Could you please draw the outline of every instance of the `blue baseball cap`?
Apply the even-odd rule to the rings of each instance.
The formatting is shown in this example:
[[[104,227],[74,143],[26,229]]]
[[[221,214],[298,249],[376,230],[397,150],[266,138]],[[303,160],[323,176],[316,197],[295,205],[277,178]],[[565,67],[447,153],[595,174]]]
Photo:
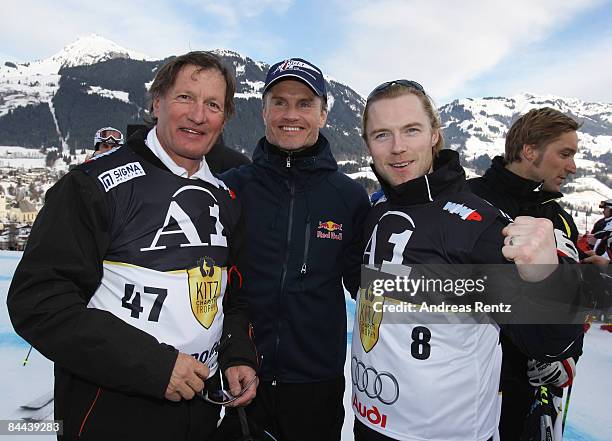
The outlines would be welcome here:
[[[322,97],[326,95],[325,81],[322,72],[318,67],[303,59],[299,58],[291,58],[277,63],[270,67],[267,74],[264,88],[262,94],[263,95],[279,80],[293,77],[307,84],[313,91],[317,95]]]

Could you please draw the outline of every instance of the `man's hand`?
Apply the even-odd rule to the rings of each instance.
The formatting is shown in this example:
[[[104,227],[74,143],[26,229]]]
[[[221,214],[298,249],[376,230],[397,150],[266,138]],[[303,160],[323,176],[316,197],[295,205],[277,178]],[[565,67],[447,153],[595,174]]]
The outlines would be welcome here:
[[[183,399],[189,400],[193,398],[196,392],[202,391],[204,387],[204,381],[209,375],[209,368],[204,364],[200,362],[193,357],[187,354],[179,352],[178,356],[173,369],[170,380],[165,393],[165,398],[169,400],[177,402]]]
[[[515,263],[522,279],[531,282],[538,282],[545,279],[555,270],[558,260],[552,222],[548,219],[523,216],[517,216],[515,221],[504,228],[501,233],[505,236],[502,252],[505,258]]]
[[[591,233],[587,233],[587,243],[591,246],[595,245],[595,244],[597,240],[595,237],[595,235]]]
[[[531,385],[535,387],[546,385],[553,385],[559,387],[565,387],[571,385],[576,373],[576,365],[574,359],[571,357],[565,360],[552,362],[553,363],[540,362],[536,360],[528,360],[528,369],[527,374]]]
[[[594,250],[590,250],[585,253],[589,255],[580,262],[585,263],[593,264],[597,265],[602,272],[606,272],[609,264],[610,264],[610,260],[603,256],[597,255]]]
[[[236,366],[225,369],[225,376],[228,381],[230,393],[234,396],[238,396],[246,386],[250,382],[256,377],[256,372],[251,367],[245,366]],[[238,398],[226,406],[230,407],[247,406],[255,397],[257,387],[260,379],[256,378],[243,395]]]

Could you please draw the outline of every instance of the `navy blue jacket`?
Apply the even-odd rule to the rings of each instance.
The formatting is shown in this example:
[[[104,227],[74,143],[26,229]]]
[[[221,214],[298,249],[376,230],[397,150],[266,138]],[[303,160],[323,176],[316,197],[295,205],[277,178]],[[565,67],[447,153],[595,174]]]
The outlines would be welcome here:
[[[244,270],[244,288],[250,303],[249,314],[254,327],[256,345],[263,358],[260,376],[263,380],[296,383],[324,381],[342,377],[346,353],[346,322],[345,299],[342,284],[354,295],[358,289],[362,251],[362,225],[370,206],[364,188],[339,171],[326,138],[321,134],[316,144],[305,151],[289,154],[272,145],[262,138],[254,151],[252,164],[228,171],[221,177],[243,202],[247,232],[247,265]]]

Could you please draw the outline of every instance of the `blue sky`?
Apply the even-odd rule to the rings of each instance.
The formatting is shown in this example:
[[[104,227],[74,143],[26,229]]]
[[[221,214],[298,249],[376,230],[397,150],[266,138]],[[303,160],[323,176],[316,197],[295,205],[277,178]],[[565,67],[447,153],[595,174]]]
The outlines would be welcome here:
[[[591,101],[612,102],[612,0],[515,0],[511,2],[484,0],[449,1],[379,0],[273,0],[220,2],[216,0],[59,0],[52,2],[40,0],[10,0],[3,2],[3,25],[0,29],[0,60],[30,61],[50,56],[80,36],[94,32],[127,48],[160,58],[194,49],[227,48],[268,64],[290,56],[300,56],[317,64],[328,74],[365,95],[378,84],[389,79],[410,78],[421,82],[440,105],[456,98],[509,95],[525,92],[573,97]]]

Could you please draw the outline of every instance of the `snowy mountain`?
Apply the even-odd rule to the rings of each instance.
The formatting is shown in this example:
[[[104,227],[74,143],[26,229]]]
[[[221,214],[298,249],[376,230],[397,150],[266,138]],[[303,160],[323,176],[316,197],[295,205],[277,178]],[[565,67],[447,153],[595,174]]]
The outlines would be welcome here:
[[[92,34],[79,38],[65,47],[57,53],[48,58],[30,63],[17,64],[7,61],[4,66],[0,67],[0,72],[25,75],[48,74],[57,74],[62,67],[70,67],[86,65],[90,65],[112,59],[121,58],[126,58],[138,60],[147,60],[150,58],[145,55],[122,47],[112,41],[100,36],[96,34]],[[6,67],[13,70],[6,70]]]
[[[110,41],[94,35],[78,40],[51,57],[44,60],[19,65],[9,62],[0,67],[0,144],[36,148],[54,145],[73,150],[90,147],[92,134],[100,127],[110,125],[123,128],[128,124],[142,123],[148,105],[146,93],[158,67],[166,60],[149,60],[144,55],[122,48]],[[229,144],[250,154],[264,130],[261,118],[261,94],[268,66],[232,51],[216,50],[227,65],[233,67],[237,78],[236,117],[229,121],[224,138]],[[363,98],[346,86],[328,77],[330,115],[325,133],[334,147],[334,153],[340,158],[349,158],[363,149],[358,129],[359,115],[363,106]]]
[[[51,57],[30,63],[18,64],[7,61],[0,68],[0,119],[17,111],[18,115],[17,120],[32,117],[34,137],[40,138],[35,145],[46,145],[53,144],[68,148],[67,137],[62,132],[55,114],[54,99],[59,90],[62,77],[61,70],[72,67],[92,65],[113,59],[123,59],[146,60],[146,55],[120,47],[116,43],[94,34],[76,40]],[[3,139],[4,143],[14,143],[11,132],[22,128],[16,126],[10,117],[4,131],[8,131],[8,139]],[[89,93],[97,93],[102,96],[120,98],[111,92],[93,87]],[[0,139],[6,136],[0,122]],[[32,146],[27,142],[18,145]]]
[[[253,60],[248,57],[232,51],[224,50],[215,51],[235,71],[237,86],[235,97],[236,107],[236,116],[228,122],[223,139],[229,144],[250,154],[258,141],[265,131],[261,117],[261,93],[263,89],[266,75],[269,65]],[[359,121],[365,102],[363,98],[349,87],[330,77],[326,76],[326,81],[328,96],[328,123],[323,132],[329,139],[335,155],[339,158],[353,158],[356,154],[363,155],[365,151],[360,136]]]
[[[123,59],[146,60],[146,56],[137,52],[123,48],[113,42],[95,34],[91,34],[76,40],[51,57],[45,59],[23,64],[17,64],[7,61],[0,68],[0,115],[4,115],[10,110],[17,107],[49,101],[57,90],[61,68],[90,65],[113,59]]]
[[[579,151],[576,157],[578,172],[562,189],[565,195],[561,202],[567,209],[575,214],[579,228],[583,231],[586,226],[586,212],[592,209],[593,215],[588,221],[589,227],[602,212],[597,208],[600,200],[612,198],[612,126],[612,103],[591,103],[571,98],[564,98],[550,95],[540,96],[526,93],[512,97],[493,97],[455,100],[439,109],[444,129],[447,146],[460,151],[464,165],[470,169],[468,173],[480,174],[490,165],[490,159],[503,153],[506,134],[514,120],[531,109],[548,106],[552,107],[572,116],[582,123],[579,133]]]
[[[143,54],[123,48],[115,43],[96,34],[90,34],[89,36],[83,37],[70,44],[49,59],[50,61],[59,63],[61,67],[70,67],[86,65],[90,65],[112,59],[121,58],[127,58],[135,60],[149,60],[150,58]]]
[[[96,35],[79,39],[47,59],[23,64],[6,63],[0,67],[0,145],[13,145],[34,148],[56,146],[73,152],[91,147],[92,134],[100,127],[110,125],[124,129],[128,124],[142,123],[148,107],[147,90],[157,70],[167,60],[153,60]],[[574,116],[583,124],[579,133],[580,149],[577,159],[579,174],[563,190],[568,194],[565,200],[571,210],[587,210],[588,206],[597,214],[599,200],[612,198],[612,104],[585,102],[577,99],[552,96],[539,96],[526,93],[512,97],[493,97],[456,100],[439,108],[447,146],[460,151],[469,176],[480,174],[488,167],[491,158],[503,152],[505,134],[514,120],[531,108],[549,106]],[[237,81],[236,116],[228,122],[224,135],[227,144],[250,154],[264,131],[261,115],[261,94],[268,65],[229,50],[216,50],[235,74]],[[341,160],[361,159],[366,153],[360,134],[360,118],[366,100],[348,86],[327,76],[329,110],[328,123],[323,132],[330,139],[335,156]],[[371,172],[365,169],[358,176],[371,178]]]
[[[580,132],[580,148],[585,159],[602,159],[602,164],[612,164],[612,158],[607,157],[612,151],[612,103],[590,103],[575,99],[552,96],[539,96],[526,93],[509,98],[497,97],[456,100],[442,107],[440,112],[449,146],[461,151],[468,162],[484,154],[492,156],[503,149],[505,134],[514,120],[531,109],[548,106],[570,115],[583,123]]]

